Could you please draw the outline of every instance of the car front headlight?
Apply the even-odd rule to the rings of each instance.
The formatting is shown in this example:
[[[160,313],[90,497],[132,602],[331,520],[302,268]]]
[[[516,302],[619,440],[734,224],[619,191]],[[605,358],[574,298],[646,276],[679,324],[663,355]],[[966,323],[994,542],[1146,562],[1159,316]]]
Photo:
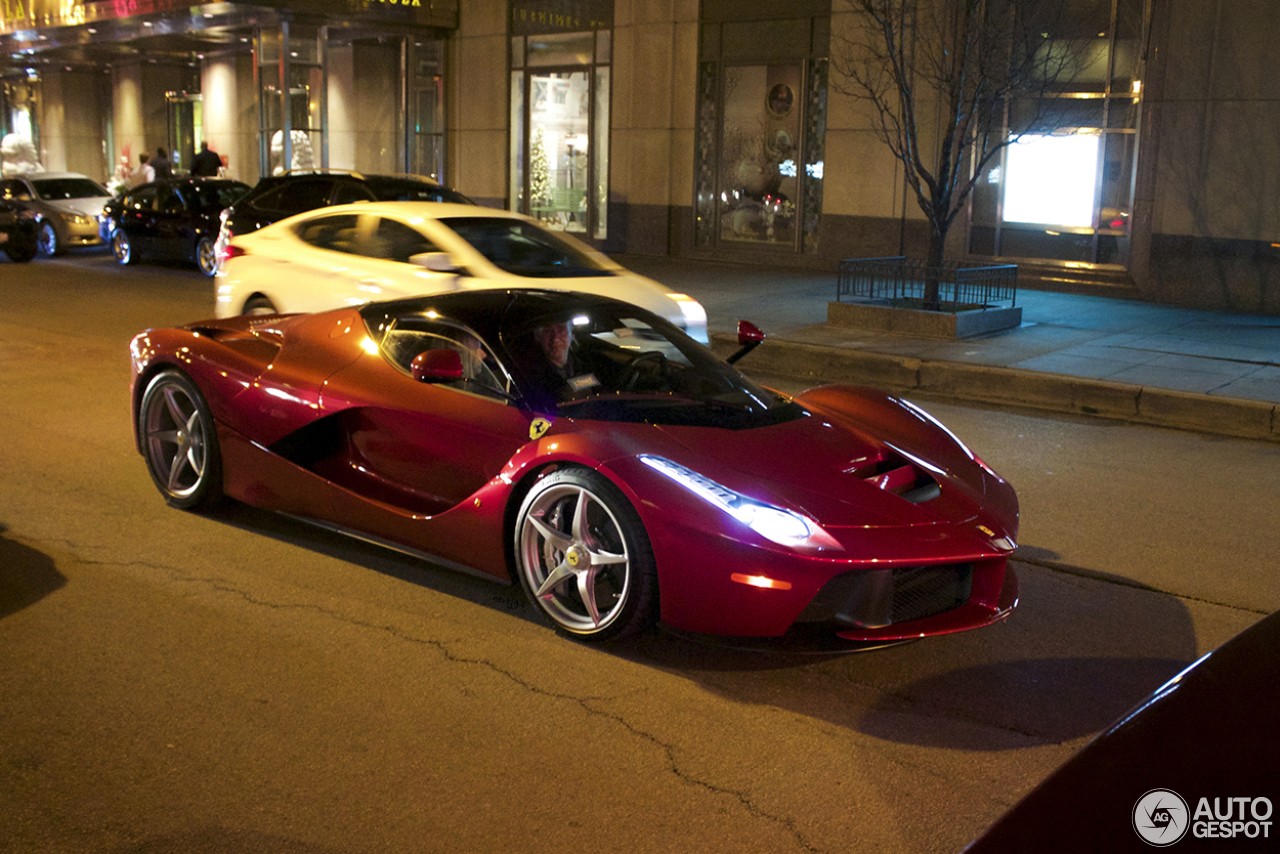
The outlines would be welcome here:
[[[709,344],[709,339],[707,333],[707,315],[704,307],[695,299],[685,294],[672,292],[667,295],[675,301],[683,319],[682,327],[689,336],[702,343]]]
[[[670,478],[700,498],[719,508],[761,536],[771,541],[791,548],[821,550],[831,549],[842,550],[842,546],[815,521],[805,515],[747,497],[688,468],[663,457],[646,454],[638,456],[640,461]]]

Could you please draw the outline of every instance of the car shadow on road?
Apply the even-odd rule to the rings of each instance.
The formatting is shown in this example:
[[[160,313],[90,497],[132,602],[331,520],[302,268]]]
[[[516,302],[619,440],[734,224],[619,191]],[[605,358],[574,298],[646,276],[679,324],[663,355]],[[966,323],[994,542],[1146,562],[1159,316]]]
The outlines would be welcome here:
[[[766,643],[739,649],[720,640],[654,636],[632,645],[625,657],[686,676],[709,690],[741,702],[781,708],[898,743],[974,751],[995,751],[1066,742],[1098,732],[1200,656],[1196,628],[1186,604],[1177,597],[1117,576],[1016,562],[1022,585],[1022,602],[1007,621],[987,628],[853,654],[810,655],[768,650]]]
[[[68,580],[57,570],[53,560],[45,554],[6,537],[7,526],[0,522],[0,620],[35,604],[65,586]]]
[[[592,647],[602,653],[671,673],[736,702],[781,708],[893,742],[971,751],[995,751],[1068,741],[1097,732],[1198,657],[1194,628],[1185,605],[1177,597],[1145,588],[1129,579],[1030,564],[1018,564],[1024,600],[1009,620],[988,628],[886,647],[820,652],[772,639],[728,639],[684,634],[661,627],[639,637]],[[231,503],[207,514],[216,520],[541,626],[545,624],[518,586],[473,576],[271,512]]]
[[[220,505],[200,514],[225,524],[307,549],[332,559],[354,564],[390,577],[462,600],[512,614],[528,622],[539,624],[540,618],[528,604],[519,586],[487,575],[469,573],[439,565],[426,558],[400,552],[388,547],[361,540],[300,519],[226,500]]]

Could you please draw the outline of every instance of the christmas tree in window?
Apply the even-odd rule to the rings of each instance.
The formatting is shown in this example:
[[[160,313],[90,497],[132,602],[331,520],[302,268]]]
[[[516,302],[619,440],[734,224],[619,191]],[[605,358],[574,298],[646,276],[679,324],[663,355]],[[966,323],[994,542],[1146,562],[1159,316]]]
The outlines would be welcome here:
[[[534,207],[544,206],[548,203],[551,193],[551,178],[543,128],[538,126],[534,132],[531,155],[530,170],[530,192],[531,202]]]

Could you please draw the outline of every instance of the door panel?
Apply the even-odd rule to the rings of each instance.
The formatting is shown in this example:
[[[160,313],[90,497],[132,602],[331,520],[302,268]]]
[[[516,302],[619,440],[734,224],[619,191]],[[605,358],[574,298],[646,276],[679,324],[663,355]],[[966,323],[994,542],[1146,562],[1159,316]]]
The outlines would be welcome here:
[[[349,445],[343,485],[377,500],[394,501],[414,512],[439,513],[462,502],[496,476],[515,452],[529,441],[530,416],[510,403],[441,385],[419,383],[388,365],[381,355],[367,355],[331,378],[324,392],[323,409],[341,411]]]

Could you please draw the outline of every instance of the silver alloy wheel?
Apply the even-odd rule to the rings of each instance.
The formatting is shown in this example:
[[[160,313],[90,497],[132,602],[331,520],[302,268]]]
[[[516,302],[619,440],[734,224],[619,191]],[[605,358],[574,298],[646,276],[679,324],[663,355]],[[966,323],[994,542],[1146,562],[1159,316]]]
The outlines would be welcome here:
[[[121,229],[116,228],[112,233],[110,239],[111,251],[118,262],[124,265],[131,264],[134,260],[134,255],[127,234]]]
[[[635,632],[649,624],[653,612],[650,604],[655,586],[652,556],[640,522],[623,496],[602,476],[592,471],[568,469],[553,473],[534,486],[522,505],[515,530],[517,570],[526,592],[560,631],[581,638],[597,640]]]
[[[38,247],[41,253],[48,257],[52,257],[60,253],[60,247],[56,229],[51,223],[46,220],[40,226],[38,234]]]
[[[195,249],[195,260],[201,272],[206,276],[212,277],[217,273],[218,258],[213,239],[202,237],[198,242]]]
[[[202,395],[189,379],[177,371],[167,371],[156,376],[146,390],[139,412],[139,429],[144,457],[153,480],[169,502],[179,507],[188,508],[214,501],[221,495],[220,459],[215,426]]]

